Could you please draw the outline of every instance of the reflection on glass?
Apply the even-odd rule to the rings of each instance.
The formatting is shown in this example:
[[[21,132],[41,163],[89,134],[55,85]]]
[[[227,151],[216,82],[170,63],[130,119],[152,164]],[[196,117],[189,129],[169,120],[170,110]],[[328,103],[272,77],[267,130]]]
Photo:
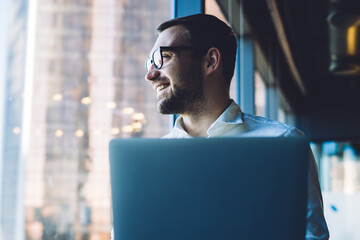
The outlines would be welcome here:
[[[21,131],[22,130],[18,127],[14,127],[16,128],[13,128],[13,133],[15,134],[19,134]]]
[[[91,98],[89,97],[85,97],[81,99],[81,103],[84,104],[90,104],[91,102]]]
[[[63,98],[62,94],[58,93],[53,95],[53,100],[56,101],[61,101]]]
[[[126,107],[128,108],[123,108],[122,111],[124,114],[130,114],[134,113],[134,109],[130,107]]]
[[[75,136],[79,137],[83,137],[84,135],[84,131],[80,130],[78,130],[75,132]]]
[[[55,136],[58,137],[62,137],[63,135],[63,131],[61,130],[56,130],[55,132]]]
[[[112,109],[116,108],[116,103],[114,102],[108,102],[106,105],[106,106],[108,109]]]

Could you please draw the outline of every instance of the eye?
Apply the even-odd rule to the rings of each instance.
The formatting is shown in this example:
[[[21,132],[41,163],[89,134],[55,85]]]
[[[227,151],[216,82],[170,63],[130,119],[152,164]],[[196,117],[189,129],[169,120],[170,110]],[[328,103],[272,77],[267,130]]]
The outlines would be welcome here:
[[[163,53],[163,58],[166,59],[170,59],[171,58],[171,54],[165,53]]]

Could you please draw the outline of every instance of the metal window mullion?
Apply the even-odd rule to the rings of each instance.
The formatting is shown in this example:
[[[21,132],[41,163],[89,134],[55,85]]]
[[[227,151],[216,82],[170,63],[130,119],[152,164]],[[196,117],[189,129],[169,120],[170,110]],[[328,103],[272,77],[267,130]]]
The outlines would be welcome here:
[[[198,13],[203,13],[204,11],[204,1],[202,0],[174,0],[174,17],[180,17]]]

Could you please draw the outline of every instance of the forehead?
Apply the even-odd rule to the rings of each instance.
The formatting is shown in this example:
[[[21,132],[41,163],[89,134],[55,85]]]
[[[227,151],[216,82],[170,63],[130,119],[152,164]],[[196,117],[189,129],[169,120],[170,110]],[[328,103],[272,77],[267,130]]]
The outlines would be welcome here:
[[[173,26],[167,29],[160,33],[151,51],[151,53],[155,50],[161,46],[178,46],[189,45],[188,36],[186,31],[183,27],[176,25],[178,26]]]

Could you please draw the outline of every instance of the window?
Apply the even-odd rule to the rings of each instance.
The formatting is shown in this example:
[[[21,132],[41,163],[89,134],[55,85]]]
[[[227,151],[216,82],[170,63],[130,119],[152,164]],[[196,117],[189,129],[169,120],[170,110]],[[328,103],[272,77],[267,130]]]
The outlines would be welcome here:
[[[255,113],[256,115],[266,117],[266,86],[263,79],[258,71],[256,71],[254,75],[255,80]]]
[[[258,44],[255,44],[255,61],[256,69],[254,73],[255,97],[255,114],[261,116],[282,122],[292,125],[294,124],[294,117],[292,113],[292,109],[288,101],[281,90],[278,84],[282,76],[278,72],[278,71],[271,68],[270,64],[266,59],[264,55],[263,51]],[[280,54],[278,53],[272,53],[269,61],[276,61],[271,65],[275,66],[275,69],[279,67],[277,60],[273,55]]]
[[[157,37],[155,30],[158,24],[171,17],[170,6],[171,2],[166,0],[144,1],[103,0],[71,1],[49,1],[45,0],[31,1],[20,0],[9,4],[10,16],[8,31],[9,48],[5,63],[9,70],[5,77],[5,98],[0,99],[4,104],[4,127],[0,180],[0,211],[2,211],[0,225],[3,239],[13,239],[14,235],[29,239],[109,239],[112,225],[108,157],[108,144],[111,138],[146,137],[160,137],[168,133],[169,117],[158,114],[156,110],[156,95],[149,83],[144,80],[145,71],[144,63]],[[25,74],[25,69],[30,69],[31,75]]]
[[[324,212],[331,235],[333,239],[341,239],[345,236],[348,236],[348,239],[358,239],[360,236],[359,228],[357,227],[358,217],[360,213],[359,203],[360,199],[360,142],[355,140],[349,140],[345,141],[329,141],[312,143],[311,146],[315,157],[319,167],[320,181],[323,193],[324,205]]]

